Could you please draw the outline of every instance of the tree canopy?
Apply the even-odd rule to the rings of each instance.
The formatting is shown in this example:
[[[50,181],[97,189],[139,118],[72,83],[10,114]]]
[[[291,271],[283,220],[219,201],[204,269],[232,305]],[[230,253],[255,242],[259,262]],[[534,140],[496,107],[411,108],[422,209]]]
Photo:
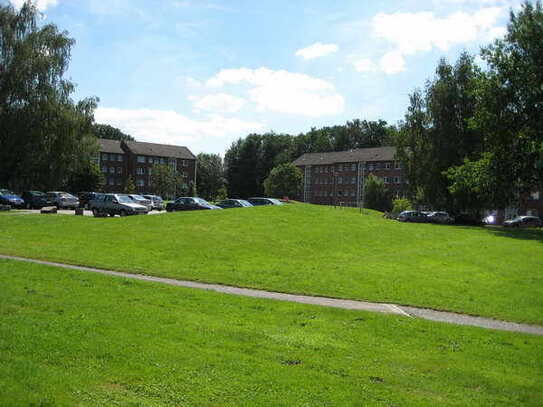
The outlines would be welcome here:
[[[82,171],[97,150],[97,143],[92,133],[93,113],[99,99],[89,98],[76,103],[70,97],[75,86],[63,77],[67,69],[74,40],[52,24],[40,25],[40,16],[35,6],[27,0],[18,12],[11,6],[0,6],[0,122],[2,126],[0,134],[0,184],[16,189],[35,188],[50,189],[65,186],[73,175]]]

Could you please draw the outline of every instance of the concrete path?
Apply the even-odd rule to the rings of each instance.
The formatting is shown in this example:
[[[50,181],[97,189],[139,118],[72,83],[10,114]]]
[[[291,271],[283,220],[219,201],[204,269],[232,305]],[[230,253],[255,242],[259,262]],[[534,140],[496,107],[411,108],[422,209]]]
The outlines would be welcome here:
[[[41,214],[39,209],[23,209],[19,210],[18,209],[7,212],[8,215],[37,215]],[[57,214],[64,215],[75,215],[75,211],[67,209],[59,209]],[[148,215],[154,215],[163,214],[167,211],[161,211],[153,210],[148,213]],[[93,215],[92,211],[85,209],[83,215],[86,216],[92,217]],[[49,216],[48,214],[43,216]]]
[[[373,303],[369,302],[290,294],[262,290],[242,288],[231,286],[173,279],[101,269],[32,259],[14,256],[0,255],[0,259],[4,259],[28,262],[74,270],[104,274],[107,275],[165,284],[213,291],[227,294],[299,303],[338,308],[401,315],[407,317],[416,317],[424,319],[461,325],[467,325],[498,330],[528,333],[543,336],[543,326],[523,324],[461,314],[402,305],[382,303]]]

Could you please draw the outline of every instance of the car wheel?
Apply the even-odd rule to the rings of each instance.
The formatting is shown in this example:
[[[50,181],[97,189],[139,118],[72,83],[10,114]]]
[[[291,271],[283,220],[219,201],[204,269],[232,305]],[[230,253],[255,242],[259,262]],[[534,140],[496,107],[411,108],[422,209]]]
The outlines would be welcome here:
[[[120,215],[122,217],[123,217],[127,216],[127,212],[125,210],[121,210]]]

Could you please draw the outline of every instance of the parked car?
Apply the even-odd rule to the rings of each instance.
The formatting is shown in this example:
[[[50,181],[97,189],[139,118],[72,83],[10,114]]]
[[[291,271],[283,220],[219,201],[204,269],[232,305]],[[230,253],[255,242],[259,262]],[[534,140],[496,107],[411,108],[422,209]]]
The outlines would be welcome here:
[[[503,224],[504,227],[542,227],[543,223],[539,217],[533,216],[519,216],[510,220],[506,220]]]
[[[74,209],[79,207],[79,202],[78,198],[66,192],[58,191],[47,192],[47,197],[50,201],[52,206],[53,205],[60,209]]]
[[[94,216],[101,216],[106,215],[113,216],[118,215],[123,216],[143,214],[148,214],[148,209],[146,206],[135,203],[133,199],[129,195],[121,194],[106,194],[102,197],[91,201],[91,204]]]
[[[19,196],[13,192],[9,190],[5,189],[0,189],[0,204],[3,205],[8,205],[12,207],[13,208],[23,208],[25,201]]]
[[[43,207],[52,205],[50,201],[47,196],[44,192],[36,191],[24,191],[21,196],[25,203],[25,208],[30,209],[40,209]]]
[[[154,195],[143,195],[143,197],[151,201],[152,207],[153,210],[157,210],[160,211],[164,209],[164,204],[163,200],[160,196]]]
[[[252,207],[253,205],[249,202],[247,200],[237,199],[226,199],[221,201],[216,205],[224,209],[233,208],[248,207]]]
[[[283,203],[279,200],[274,198],[258,197],[251,197],[253,198],[249,198],[246,200],[254,206],[273,205],[283,205]]]
[[[89,210],[93,210],[101,206],[103,201],[106,195],[107,194],[101,193],[96,193],[93,197],[88,203],[88,208]]]
[[[145,206],[150,212],[153,208],[152,200],[148,199],[147,199],[140,195],[134,194],[129,194],[128,196],[136,203],[140,205]]]
[[[86,209],[90,209],[90,201],[94,199],[97,195],[101,194],[97,192],[81,192],[78,194],[79,202],[79,207],[82,208]]]
[[[445,224],[450,224],[454,223],[454,218],[450,216],[447,212],[441,211],[437,211],[433,212],[430,212],[430,214],[426,216],[428,217],[428,221],[432,223]]]
[[[221,207],[211,204],[201,198],[195,197],[179,197],[173,202],[168,203],[166,206],[166,210],[169,212],[175,211],[190,210],[207,210],[222,209]]]
[[[408,211],[404,211],[399,214],[397,220],[403,222],[415,222],[419,223],[428,222],[428,218],[427,215],[420,211],[417,211],[412,210]]]

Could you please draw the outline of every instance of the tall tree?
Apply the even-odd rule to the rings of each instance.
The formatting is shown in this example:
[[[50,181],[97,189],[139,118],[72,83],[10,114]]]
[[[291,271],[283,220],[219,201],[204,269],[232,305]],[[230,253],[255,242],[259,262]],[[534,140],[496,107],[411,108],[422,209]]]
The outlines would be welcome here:
[[[540,1],[524,3],[518,12],[511,12],[510,19],[505,37],[496,41],[491,45],[483,49],[482,56],[487,62],[489,69],[482,82],[480,107],[476,116],[476,121],[485,134],[485,146],[487,151],[491,153],[490,164],[500,195],[496,198],[499,207],[517,199],[518,193],[528,192],[543,188],[543,9]]]
[[[76,104],[69,98],[74,88],[72,83],[63,78],[70,58],[70,51],[74,41],[52,24],[40,25],[40,16],[34,4],[27,0],[18,12],[12,6],[0,6],[0,121],[2,128],[0,135],[0,184],[7,185],[15,189],[34,188],[49,189],[65,185],[72,174],[80,171],[83,162],[88,162],[97,149],[97,144],[92,134],[93,113],[98,99],[86,99]]]
[[[454,210],[454,203],[450,196],[449,183],[446,172],[450,167],[462,164],[464,159],[478,157],[482,150],[482,133],[471,125],[477,106],[477,87],[480,80],[480,71],[473,62],[473,57],[463,52],[454,67],[442,59],[438,65],[435,78],[428,82],[424,92],[416,91],[411,95],[410,104],[401,131],[397,137],[398,156],[404,162],[408,177],[411,196],[422,198],[423,202],[432,206]]]
[[[215,200],[219,194],[220,190],[225,186],[223,159],[218,154],[210,154],[200,153],[197,157],[197,163],[198,167],[197,172],[197,180],[198,192],[201,197],[207,200]]]
[[[301,170],[291,163],[285,163],[273,168],[269,175],[264,182],[264,189],[267,196],[282,198],[285,197],[294,197],[298,195],[301,189],[303,177]]]
[[[171,165],[157,164],[153,166],[150,181],[151,187],[154,193],[164,198],[172,198],[182,191],[180,191],[182,180],[180,176]]]

